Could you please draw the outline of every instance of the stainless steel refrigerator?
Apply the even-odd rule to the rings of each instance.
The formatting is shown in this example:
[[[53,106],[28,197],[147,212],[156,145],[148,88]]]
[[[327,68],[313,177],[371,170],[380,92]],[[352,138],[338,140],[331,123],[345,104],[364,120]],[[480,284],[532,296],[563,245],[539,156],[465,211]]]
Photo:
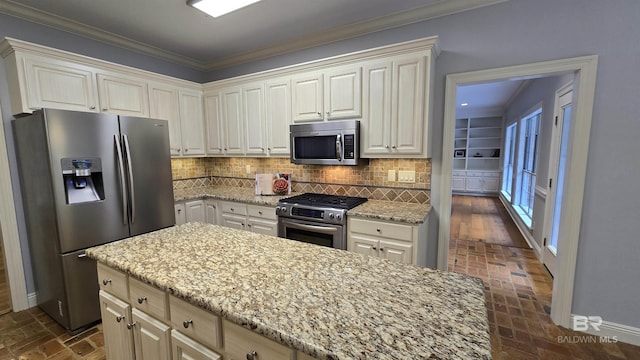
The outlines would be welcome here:
[[[23,202],[36,288],[38,305],[71,333],[100,320],[96,263],[84,255],[86,248],[175,225],[168,130],[168,121],[105,114],[45,109],[13,121],[14,132]]]

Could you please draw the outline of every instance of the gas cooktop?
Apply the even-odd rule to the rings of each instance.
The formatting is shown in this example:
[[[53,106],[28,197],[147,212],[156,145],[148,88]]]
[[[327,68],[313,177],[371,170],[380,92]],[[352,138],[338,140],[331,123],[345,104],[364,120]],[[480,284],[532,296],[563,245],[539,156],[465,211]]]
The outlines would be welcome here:
[[[367,201],[367,198],[323,194],[313,193],[306,193],[284,199],[279,202],[281,203],[294,204],[310,206],[321,208],[351,209]]]

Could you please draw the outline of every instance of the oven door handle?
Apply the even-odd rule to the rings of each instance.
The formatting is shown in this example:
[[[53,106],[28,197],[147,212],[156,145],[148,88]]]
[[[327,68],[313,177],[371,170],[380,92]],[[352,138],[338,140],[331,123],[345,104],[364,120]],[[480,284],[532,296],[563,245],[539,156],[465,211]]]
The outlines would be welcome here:
[[[308,225],[292,222],[286,222],[285,226],[289,227],[304,230],[314,231],[322,233],[334,233],[338,232],[339,229],[335,227],[316,226],[312,225]]]

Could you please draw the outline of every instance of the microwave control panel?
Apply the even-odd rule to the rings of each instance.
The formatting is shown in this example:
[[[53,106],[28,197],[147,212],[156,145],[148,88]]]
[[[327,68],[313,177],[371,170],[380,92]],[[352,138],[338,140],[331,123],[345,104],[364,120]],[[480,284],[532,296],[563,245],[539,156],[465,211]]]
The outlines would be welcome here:
[[[354,135],[352,134],[347,134],[349,135],[344,135],[344,158],[347,159],[354,159],[355,157],[355,146]]]

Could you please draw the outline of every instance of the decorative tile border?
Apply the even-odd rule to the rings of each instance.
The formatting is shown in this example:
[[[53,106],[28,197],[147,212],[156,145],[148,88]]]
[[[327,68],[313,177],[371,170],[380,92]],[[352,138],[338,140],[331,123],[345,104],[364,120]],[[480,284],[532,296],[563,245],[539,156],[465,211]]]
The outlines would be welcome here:
[[[173,180],[173,190],[182,190],[198,188],[203,187],[208,187],[213,185],[210,177],[201,177],[197,178],[183,179]]]

